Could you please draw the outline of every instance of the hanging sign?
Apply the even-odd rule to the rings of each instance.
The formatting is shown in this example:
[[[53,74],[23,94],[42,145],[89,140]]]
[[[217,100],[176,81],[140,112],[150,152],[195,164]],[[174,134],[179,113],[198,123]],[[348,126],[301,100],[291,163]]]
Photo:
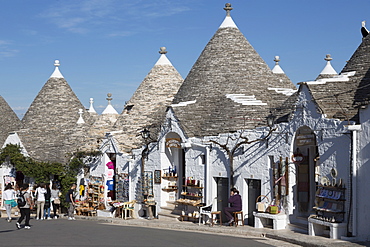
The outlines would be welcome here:
[[[180,138],[166,138],[166,147],[172,148],[170,147],[177,148],[181,148],[181,142]]]

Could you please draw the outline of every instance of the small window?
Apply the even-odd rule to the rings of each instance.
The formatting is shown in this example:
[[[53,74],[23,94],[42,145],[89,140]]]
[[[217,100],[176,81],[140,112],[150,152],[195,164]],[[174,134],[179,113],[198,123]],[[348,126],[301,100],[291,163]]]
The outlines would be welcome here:
[[[205,165],[206,162],[206,158],[204,154],[200,155],[200,161],[201,165]]]

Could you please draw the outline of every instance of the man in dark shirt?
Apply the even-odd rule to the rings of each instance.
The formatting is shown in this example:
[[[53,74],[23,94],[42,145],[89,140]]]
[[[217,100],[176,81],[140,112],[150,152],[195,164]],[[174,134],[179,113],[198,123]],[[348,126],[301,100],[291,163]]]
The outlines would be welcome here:
[[[75,204],[75,199],[74,194],[76,187],[76,183],[72,184],[71,188],[67,193],[66,198],[66,202],[69,202],[68,215],[68,220],[75,220],[74,216]]]
[[[227,220],[227,224],[226,222],[225,225],[230,225],[234,220],[233,215],[232,217],[232,212],[241,211],[242,209],[242,200],[238,190],[236,188],[232,188],[230,194],[231,195],[228,201],[228,202],[230,205],[230,207],[228,207],[224,208],[224,212]]]

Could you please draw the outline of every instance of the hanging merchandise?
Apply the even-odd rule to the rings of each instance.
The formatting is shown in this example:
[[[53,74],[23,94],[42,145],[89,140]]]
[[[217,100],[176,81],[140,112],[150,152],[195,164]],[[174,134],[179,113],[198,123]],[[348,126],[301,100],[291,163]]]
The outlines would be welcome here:
[[[109,161],[106,165],[108,169],[114,169],[114,163],[110,161],[110,163]]]
[[[107,180],[106,185],[108,186],[108,190],[114,190],[114,180]]]
[[[112,180],[114,175],[114,170],[112,169],[108,169],[106,173],[107,177],[107,180]]]

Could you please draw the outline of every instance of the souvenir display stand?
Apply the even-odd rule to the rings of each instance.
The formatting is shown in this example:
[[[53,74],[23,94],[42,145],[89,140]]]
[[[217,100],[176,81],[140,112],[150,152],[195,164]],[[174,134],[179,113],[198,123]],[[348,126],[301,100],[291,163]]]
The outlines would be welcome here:
[[[99,209],[103,209],[105,208],[104,203],[104,186],[102,183],[102,178],[96,177],[92,177],[92,178],[88,180],[88,182],[85,201],[83,200],[77,203],[77,207],[76,209],[77,215],[81,215],[94,216],[97,214],[97,210]]]
[[[336,170],[333,168],[331,172],[332,178],[331,182],[326,176],[321,178],[321,184],[317,186],[316,196],[314,209],[316,213],[315,215],[311,215],[308,220],[309,224],[309,235],[315,236],[316,235],[325,235],[325,231],[329,232],[330,238],[337,239],[346,234],[347,223],[345,223],[345,201],[346,203],[345,195],[346,189],[343,184],[341,178],[336,184]]]
[[[183,209],[181,217],[181,220],[194,220],[194,221],[199,219],[199,206],[204,206],[203,202],[202,204],[203,198],[203,187],[201,187],[200,181],[189,178],[186,180],[186,184],[183,187],[183,189],[181,193],[181,198],[176,201],[177,204],[183,205]]]

